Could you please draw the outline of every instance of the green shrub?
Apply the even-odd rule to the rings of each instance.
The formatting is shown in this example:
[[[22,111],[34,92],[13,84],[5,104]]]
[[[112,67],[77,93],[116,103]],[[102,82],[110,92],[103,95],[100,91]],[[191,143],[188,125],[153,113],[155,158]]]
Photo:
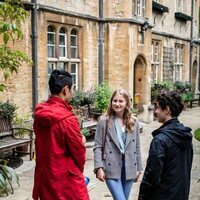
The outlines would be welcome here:
[[[95,111],[102,113],[105,112],[106,109],[108,105],[111,95],[111,90],[108,84],[107,83],[104,83],[100,84],[96,89],[96,93],[95,91],[96,96],[95,101]]]
[[[90,130],[86,128],[82,128],[81,130],[81,134],[85,136],[86,137],[90,136]]]
[[[6,118],[13,119],[15,117],[15,113],[17,109],[17,106],[14,104],[7,101],[8,102],[0,102],[0,117],[4,117]]]
[[[84,91],[80,91],[78,90],[74,92],[74,95],[70,103],[73,107],[77,109],[78,108],[81,106],[87,106],[89,107],[94,104],[95,98],[95,94],[92,90]]]
[[[200,141],[200,128],[199,128],[195,130],[194,133],[194,137],[196,140]]]

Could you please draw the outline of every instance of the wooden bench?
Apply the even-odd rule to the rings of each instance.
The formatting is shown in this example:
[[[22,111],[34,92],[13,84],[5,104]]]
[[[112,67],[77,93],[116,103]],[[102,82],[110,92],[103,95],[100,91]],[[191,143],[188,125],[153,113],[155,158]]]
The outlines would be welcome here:
[[[194,97],[191,101],[190,99],[190,103],[188,104],[190,104],[190,108],[193,108],[195,106],[200,106],[200,93],[196,94],[194,94]]]
[[[33,130],[31,129],[26,128],[18,127],[13,128],[10,119],[0,117],[0,153],[1,155],[6,153],[7,152],[12,150],[13,156],[15,156],[15,153],[26,154],[27,154],[30,156],[30,160],[32,160],[33,156]],[[17,147],[22,147],[26,145],[29,145],[28,151],[26,152],[22,150],[17,150]],[[19,133],[19,131],[23,131],[23,133],[25,133],[27,137],[22,138],[16,133]]]

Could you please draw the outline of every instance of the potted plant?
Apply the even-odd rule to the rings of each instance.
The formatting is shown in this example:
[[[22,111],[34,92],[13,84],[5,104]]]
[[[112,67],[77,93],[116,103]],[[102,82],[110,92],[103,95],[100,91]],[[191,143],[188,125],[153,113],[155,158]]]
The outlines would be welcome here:
[[[188,107],[188,103],[193,99],[194,93],[191,91],[187,91],[182,94],[182,98],[184,106],[184,110]]]
[[[106,83],[102,83],[96,87],[95,94],[95,100],[94,107],[91,112],[91,113],[95,120],[97,120],[97,118],[101,115],[102,115],[103,111],[104,113],[108,105],[111,95],[111,90],[108,84]]]
[[[10,167],[9,167],[4,164],[0,164],[0,195],[6,194],[8,196],[10,190],[11,194],[15,193],[14,192],[13,187],[13,182],[15,181],[19,187],[19,177],[16,173],[15,170]]]
[[[154,105],[155,103],[156,96],[159,95],[157,94],[163,91],[170,91],[172,88],[172,84],[168,81],[164,81],[159,83],[154,83],[151,87],[151,104]]]
[[[174,90],[176,90],[176,92],[180,93],[182,97],[182,100],[184,105],[184,109],[186,109],[188,105],[188,101],[189,102],[193,99],[194,95],[194,93],[192,89],[192,85],[190,84],[191,83],[178,81],[174,83]]]
[[[74,108],[76,110],[75,113],[77,115],[84,115],[86,119],[90,114],[90,110],[92,105],[94,104],[95,100],[95,91],[94,93],[91,89],[87,91],[80,91],[78,90],[74,92],[74,95],[70,103]]]
[[[16,114],[17,106],[15,104],[11,103],[8,101],[6,102],[0,102],[0,117],[3,117],[13,120]]]

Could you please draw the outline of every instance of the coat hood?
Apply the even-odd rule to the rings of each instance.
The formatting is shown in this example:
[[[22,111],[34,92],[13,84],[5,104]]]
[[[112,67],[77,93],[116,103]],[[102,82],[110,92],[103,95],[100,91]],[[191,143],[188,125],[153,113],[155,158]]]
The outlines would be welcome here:
[[[174,118],[170,120],[163,124],[160,128],[156,130],[152,133],[153,137],[161,133],[165,135],[171,139],[179,148],[184,149],[190,146],[191,144],[192,139],[191,128],[185,126],[181,123],[179,121],[177,118]]]
[[[73,114],[70,112],[72,110],[72,106],[68,103],[64,101],[64,100],[54,96],[51,96],[45,103],[41,103],[36,106],[34,114],[34,118],[37,119],[38,123],[43,126],[47,127],[50,126],[58,121],[63,119]]]

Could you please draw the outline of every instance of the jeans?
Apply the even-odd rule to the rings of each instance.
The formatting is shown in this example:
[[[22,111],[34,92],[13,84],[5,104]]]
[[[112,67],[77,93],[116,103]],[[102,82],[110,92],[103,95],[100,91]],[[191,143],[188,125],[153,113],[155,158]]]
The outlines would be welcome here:
[[[112,195],[114,200],[128,200],[132,186],[134,181],[132,180],[126,180],[125,175],[125,167],[123,163],[122,168],[121,179],[106,179],[106,183],[108,188],[110,191]]]

